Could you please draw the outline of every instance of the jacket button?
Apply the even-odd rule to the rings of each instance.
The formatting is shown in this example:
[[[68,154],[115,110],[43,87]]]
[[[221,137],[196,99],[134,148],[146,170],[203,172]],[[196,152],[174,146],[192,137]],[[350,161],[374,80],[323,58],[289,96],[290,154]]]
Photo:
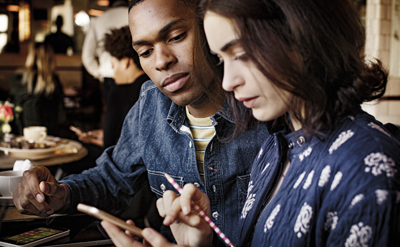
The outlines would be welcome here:
[[[288,145],[289,148],[292,149],[293,149],[294,145],[291,141]]]
[[[217,211],[212,213],[212,217],[215,219],[218,219],[219,215],[219,213]]]
[[[216,186],[214,185],[212,185],[213,192],[216,193],[217,189],[216,191]]]
[[[305,140],[303,136],[300,136],[297,140],[298,145],[301,146],[302,146],[303,143],[304,145]]]
[[[196,182],[194,184],[198,189],[200,186],[200,184]]]
[[[189,147],[192,148],[192,144],[193,145],[191,141],[189,143]]]
[[[163,184],[161,184],[160,187],[163,192],[165,192],[166,188],[167,187]]]

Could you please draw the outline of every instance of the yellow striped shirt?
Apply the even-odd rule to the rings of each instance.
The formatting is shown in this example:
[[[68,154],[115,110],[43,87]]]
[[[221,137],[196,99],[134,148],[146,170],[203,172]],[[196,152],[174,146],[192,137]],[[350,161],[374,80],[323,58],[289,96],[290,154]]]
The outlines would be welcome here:
[[[212,124],[210,117],[202,118],[196,118],[191,115],[187,107],[186,108],[186,113],[192,134],[196,152],[196,156],[198,169],[201,177],[204,182],[204,156],[206,147],[209,142],[215,134],[215,130]]]

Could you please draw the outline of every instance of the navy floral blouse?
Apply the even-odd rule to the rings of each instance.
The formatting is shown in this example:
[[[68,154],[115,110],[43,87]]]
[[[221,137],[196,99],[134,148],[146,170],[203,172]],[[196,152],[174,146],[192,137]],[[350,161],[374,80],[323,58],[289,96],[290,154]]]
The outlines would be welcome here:
[[[301,130],[285,135],[277,133],[268,138],[263,145],[253,165],[246,202],[241,213],[239,229],[241,242],[239,246],[357,246],[400,246],[400,144],[376,119],[361,110],[358,114],[345,118],[329,133],[322,137],[314,137],[309,141],[305,140]],[[288,155],[290,164],[281,186],[275,196],[270,198],[277,180],[281,175],[284,158]]]

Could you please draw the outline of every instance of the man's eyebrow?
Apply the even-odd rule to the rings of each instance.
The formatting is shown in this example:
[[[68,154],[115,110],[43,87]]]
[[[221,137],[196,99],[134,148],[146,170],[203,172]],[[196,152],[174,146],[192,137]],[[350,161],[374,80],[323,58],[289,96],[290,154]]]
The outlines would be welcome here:
[[[161,37],[170,31],[172,27],[176,25],[185,20],[186,19],[181,18],[180,19],[174,20],[169,23],[162,28],[159,32],[158,36]],[[133,41],[132,44],[133,47],[139,45],[146,45],[150,43],[144,40],[139,40],[137,41]]]
[[[223,52],[227,51],[229,48],[240,43],[240,40],[239,39],[235,39],[225,44],[220,50]]]

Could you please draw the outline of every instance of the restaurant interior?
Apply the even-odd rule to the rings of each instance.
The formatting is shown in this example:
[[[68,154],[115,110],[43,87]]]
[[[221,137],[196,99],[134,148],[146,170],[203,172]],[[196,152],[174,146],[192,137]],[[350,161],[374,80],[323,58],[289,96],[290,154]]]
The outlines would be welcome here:
[[[63,163],[69,164],[87,155],[87,150],[81,146],[75,134],[67,127],[72,125],[86,131],[103,127],[106,108],[103,95],[104,94],[102,82],[92,76],[84,67],[82,61],[82,50],[85,34],[88,30],[91,22],[108,10],[109,0],[0,0],[0,102],[10,100],[9,95],[10,91],[9,80],[11,75],[25,64],[29,46],[32,42],[39,43],[44,42],[46,36],[56,31],[56,24],[57,16],[63,16],[62,31],[73,39],[73,47],[63,54],[55,54],[56,70],[63,88],[64,96],[64,104],[67,114],[64,130],[61,137],[70,140],[79,150],[69,155],[65,155]],[[366,55],[379,58],[390,71],[389,85],[386,93],[381,101],[362,106],[365,110],[384,123],[390,122],[400,126],[400,14],[399,1],[391,0],[348,0],[353,2],[358,11],[366,29],[367,38],[365,50]],[[1,202],[3,212],[8,207],[8,212],[1,225],[0,237],[22,230],[27,230],[37,225],[50,222],[71,228],[70,238],[65,242],[72,243],[79,247],[78,242],[93,240],[93,245],[104,246],[114,246],[108,242],[100,242],[105,239],[94,224],[83,230],[76,226],[84,225],[92,219],[88,216],[78,216],[42,218],[35,216],[29,216],[18,213],[9,201]],[[47,160],[49,167],[53,167],[53,171],[60,178],[65,175],[60,168],[60,158],[53,160]],[[0,150],[0,170],[7,170],[11,167],[1,168],[2,162],[13,163],[22,157],[13,158],[7,157]],[[40,160],[32,160],[32,164],[45,164]],[[11,124],[11,129],[16,128]]]

